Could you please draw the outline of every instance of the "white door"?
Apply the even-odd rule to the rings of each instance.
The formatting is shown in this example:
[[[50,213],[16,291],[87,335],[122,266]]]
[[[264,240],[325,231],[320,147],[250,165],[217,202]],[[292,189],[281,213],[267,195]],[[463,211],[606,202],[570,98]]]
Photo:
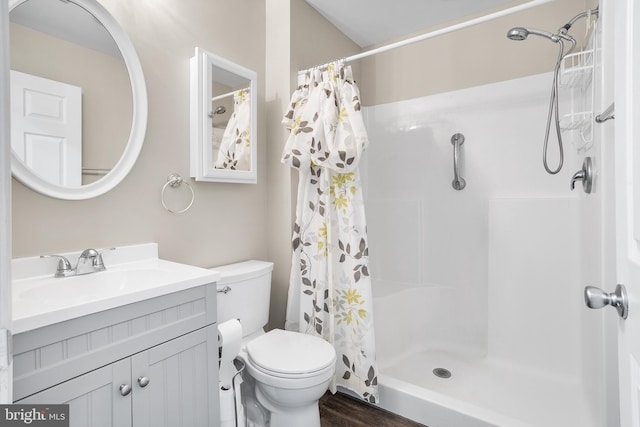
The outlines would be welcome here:
[[[10,331],[11,323],[11,294],[10,290],[11,274],[10,270],[11,262],[11,211],[10,207],[11,199],[11,177],[9,140],[10,140],[9,128],[10,123],[9,114],[9,104],[5,97],[9,89],[9,47],[8,39],[9,34],[8,3],[3,1],[0,4],[0,95],[0,146],[0,404],[12,403],[12,365],[7,344],[2,345],[2,335],[6,336],[6,331]]]
[[[617,27],[615,35],[615,105],[616,109],[615,124],[615,172],[617,271],[618,283],[625,285],[629,296],[629,312],[627,320],[619,319],[618,350],[621,422],[622,427],[640,427],[640,3],[635,0],[616,0],[615,5],[615,22]]]
[[[82,184],[82,167],[81,88],[71,85],[11,70],[11,145],[14,153],[32,170],[43,179],[56,185],[78,186]]]

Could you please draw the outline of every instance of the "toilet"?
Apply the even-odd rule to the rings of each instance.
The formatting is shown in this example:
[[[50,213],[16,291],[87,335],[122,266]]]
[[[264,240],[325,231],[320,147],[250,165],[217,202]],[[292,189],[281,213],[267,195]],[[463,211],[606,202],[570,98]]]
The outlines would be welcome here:
[[[239,319],[242,326],[243,336],[242,349],[238,357],[245,363],[246,371],[255,382],[255,395],[258,401],[269,413],[270,427],[290,427],[295,426],[320,427],[318,400],[326,391],[335,370],[336,353],[332,345],[318,337],[280,329],[265,332],[263,328],[267,324],[269,315],[272,263],[261,261],[248,261],[212,268],[221,274],[217,286],[217,319],[219,324],[231,319]]]

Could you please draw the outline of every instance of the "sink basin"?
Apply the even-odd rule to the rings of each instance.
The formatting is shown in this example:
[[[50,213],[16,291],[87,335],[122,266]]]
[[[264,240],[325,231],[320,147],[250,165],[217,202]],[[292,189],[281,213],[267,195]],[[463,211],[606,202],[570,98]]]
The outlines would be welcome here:
[[[13,332],[18,333],[81,316],[186,289],[218,281],[218,274],[210,270],[153,258],[111,265],[105,260],[107,270],[100,272],[63,278],[54,278],[52,274],[14,279],[12,284],[13,304]]]
[[[14,299],[18,301],[32,302],[37,299],[44,304],[71,305],[93,301],[139,291],[182,280],[185,277],[175,270],[160,267],[156,268],[146,268],[134,265],[129,269],[116,269],[95,273],[64,278],[43,277],[25,281],[25,286],[18,286]]]

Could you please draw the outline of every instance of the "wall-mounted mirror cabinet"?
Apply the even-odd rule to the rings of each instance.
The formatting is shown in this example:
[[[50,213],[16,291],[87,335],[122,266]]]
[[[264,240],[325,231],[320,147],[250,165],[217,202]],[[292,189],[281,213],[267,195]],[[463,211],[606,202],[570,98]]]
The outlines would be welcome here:
[[[191,60],[191,140],[190,165],[191,175],[197,181],[220,182],[257,183],[257,74],[253,71],[199,48],[195,48],[195,55]]]
[[[112,15],[95,0],[9,0],[10,16],[11,118],[12,170],[14,177],[30,188],[50,197],[73,200],[92,198],[107,192],[123,180],[137,160],[145,136],[147,116],[146,88],[141,65],[130,39]]]

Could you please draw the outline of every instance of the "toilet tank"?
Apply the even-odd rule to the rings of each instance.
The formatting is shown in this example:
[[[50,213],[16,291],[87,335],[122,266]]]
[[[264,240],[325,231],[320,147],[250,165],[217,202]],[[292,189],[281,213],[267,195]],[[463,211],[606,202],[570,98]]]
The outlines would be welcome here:
[[[261,330],[268,323],[270,302],[271,275],[274,263],[262,261],[252,260],[211,268],[220,273],[220,279],[217,283],[217,322],[221,323],[231,319],[239,319],[242,326],[244,338]]]

